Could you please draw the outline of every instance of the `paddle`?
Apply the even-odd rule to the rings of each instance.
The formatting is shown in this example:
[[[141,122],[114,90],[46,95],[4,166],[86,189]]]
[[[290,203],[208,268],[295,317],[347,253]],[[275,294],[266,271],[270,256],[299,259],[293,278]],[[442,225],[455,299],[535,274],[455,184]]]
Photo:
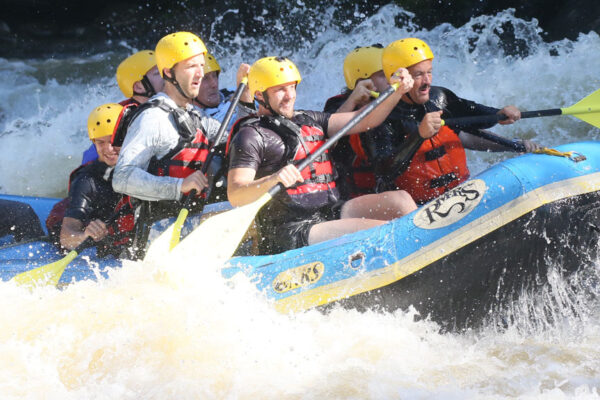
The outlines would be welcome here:
[[[532,118],[563,115],[571,115],[600,129],[600,88],[570,107],[521,112],[521,118]],[[442,125],[447,125],[458,129],[471,126],[478,124],[491,124],[496,123],[507,118],[504,114],[494,114],[493,115],[477,116],[470,117],[452,118],[442,121]]]
[[[196,194],[196,190],[192,190],[188,195],[174,224],[161,233],[149,246],[144,259],[147,259],[159,257],[171,250],[179,243],[182,229]],[[216,145],[220,142],[227,127],[244,89],[247,84],[247,77],[244,77],[238,86],[231,101],[230,105],[216,135],[215,139],[210,146],[209,153],[201,169],[202,174],[206,173],[211,163],[214,156]],[[203,203],[200,207],[203,208]],[[199,200],[203,202],[206,200]]]
[[[466,133],[468,133],[477,136],[494,143],[502,145],[516,152],[524,153],[527,152],[526,148],[522,141],[515,141],[496,135],[490,133],[483,130],[478,130],[474,131],[470,131]]]
[[[30,289],[41,286],[50,285],[56,286],[58,283],[67,265],[77,257],[81,251],[93,245],[94,239],[91,237],[87,237],[81,244],[71,251],[63,258],[55,262],[19,274],[13,277],[10,281],[15,281],[18,285],[26,287]]]
[[[56,286],[68,264],[76,258],[79,254],[83,250],[94,245],[94,239],[89,235],[84,241],[79,244],[76,248],[72,250],[63,258],[55,262],[41,266],[14,276],[11,280],[22,286],[32,289],[39,286],[51,285]],[[109,222],[114,221],[120,214],[123,210],[119,210],[111,215],[108,219]]]
[[[252,203],[218,214],[207,219],[186,237],[182,241],[172,252],[174,256],[180,256],[188,254],[200,255],[205,262],[221,262],[230,258],[235,251],[258,211],[279,192],[285,188],[280,182]],[[393,85],[372,102],[366,106],[353,118],[320,147],[300,163],[297,167],[300,172],[330,148],[359,122],[396,91],[397,85]]]

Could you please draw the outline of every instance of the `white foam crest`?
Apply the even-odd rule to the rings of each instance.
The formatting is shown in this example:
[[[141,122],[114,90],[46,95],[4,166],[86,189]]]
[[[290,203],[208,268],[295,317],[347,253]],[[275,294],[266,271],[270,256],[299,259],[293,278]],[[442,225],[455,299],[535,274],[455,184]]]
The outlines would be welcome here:
[[[578,341],[558,340],[541,335],[530,337],[515,330],[478,334],[440,334],[436,325],[427,321],[413,322],[413,312],[392,314],[334,309],[328,315],[313,311],[291,315],[279,314],[242,274],[225,282],[214,267],[194,260],[183,263],[128,263],[121,269],[113,271],[108,280],[77,282],[62,290],[40,289],[30,293],[9,283],[0,283],[0,296],[6,304],[0,317],[0,389],[5,399],[18,398],[157,398],[372,398],[468,398],[512,396],[530,396],[535,399],[556,391],[557,398],[591,392],[599,383],[597,379],[600,338],[597,321],[578,334]]]
[[[49,79],[44,82],[23,73],[36,74],[45,66],[34,63],[23,69],[23,61],[10,61],[2,60],[2,68],[6,76],[1,86],[7,100],[2,105],[0,125],[0,145],[4,156],[0,160],[0,192],[4,193],[37,196],[53,196],[66,194],[69,173],[81,163],[82,152],[91,144],[87,135],[87,118],[92,109],[101,104],[122,99],[122,95],[111,78],[102,77],[89,83],[82,83],[76,79],[60,83],[54,79]]]

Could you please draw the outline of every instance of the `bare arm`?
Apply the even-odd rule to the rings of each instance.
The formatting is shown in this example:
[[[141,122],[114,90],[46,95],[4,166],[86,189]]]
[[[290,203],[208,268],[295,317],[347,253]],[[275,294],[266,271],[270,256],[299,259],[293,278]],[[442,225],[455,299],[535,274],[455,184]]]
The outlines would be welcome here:
[[[344,103],[337,109],[336,113],[349,112],[355,111],[357,107],[361,107],[367,104],[371,99],[371,91],[377,90],[370,79],[366,79],[357,83],[356,87],[351,93]]]
[[[398,89],[390,96],[370,113],[352,129],[347,134],[351,134],[364,132],[383,123],[389,114],[400,100],[403,95],[411,89],[414,82],[411,76],[406,69],[401,68],[391,77],[390,84],[399,83]],[[352,112],[336,113],[331,115],[328,126],[328,135],[332,136],[341,129],[363,109]]]
[[[60,234],[60,242],[63,247],[67,249],[72,250],[84,241],[90,235],[95,241],[99,241],[108,235],[108,231],[103,221],[97,220],[91,221],[85,229],[81,220],[69,217],[64,217]]]
[[[291,186],[297,182],[302,182],[303,178],[297,168],[290,164],[275,173],[256,180],[253,180],[257,172],[251,168],[234,168],[228,171],[227,193],[229,202],[236,207],[248,204],[256,200],[277,184],[281,183],[286,187]]]
[[[238,87],[243,78],[247,78],[248,73],[250,69],[250,65],[245,63],[241,63],[239,67],[236,76],[237,85]],[[239,100],[246,103],[252,103],[254,100],[253,96],[250,92],[247,85],[246,86]]]
[[[495,152],[517,151],[514,147],[500,144],[468,132],[462,131],[459,134],[459,138],[465,148],[472,150]],[[513,143],[519,143],[523,145],[525,152],[530,153],[541,149],[544,147],[537,143],[529,140],[519,140],[513,139]],[[488,130],[482,130],[481,131],[491,136],[496,136],[503,139],[504,138]]]

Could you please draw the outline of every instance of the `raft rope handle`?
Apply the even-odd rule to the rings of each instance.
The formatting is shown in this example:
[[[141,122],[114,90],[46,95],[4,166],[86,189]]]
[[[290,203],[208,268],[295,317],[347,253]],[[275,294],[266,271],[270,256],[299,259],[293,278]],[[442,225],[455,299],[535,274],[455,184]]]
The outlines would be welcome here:
[[[583,154],[572,151],[564,152],[559,151],[555,149],[545,147],[540,149],[533,151],[533,153],[538,154],[544,154],[554,156],[565,157],[575,162],[579,162],[584,160],[587,158]]]

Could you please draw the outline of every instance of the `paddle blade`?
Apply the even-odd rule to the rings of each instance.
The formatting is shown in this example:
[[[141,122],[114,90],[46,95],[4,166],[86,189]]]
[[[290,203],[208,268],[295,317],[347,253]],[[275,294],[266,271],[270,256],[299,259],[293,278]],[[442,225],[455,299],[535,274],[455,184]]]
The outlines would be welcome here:
[[[171,225],[154,240],[150,244],[143,260],[154,258],[155,259],[165,256],[170,251],[179,243],[182,229],[189,212],[187,208],[183,208],[180,212],[174,224]]]
[[[596,113],[594,114],[572,114],[572,115],[581,120],[598,128],[600,128],[600,113]]]
[[[577,103],[569,107],[561,109],[562,113],[566,115],[571,115],[600,129],[600,88]]]
[[[159,258],[165,256],[170,250],[170,246],[175,230],[175,224],[172,224],[155,239],[151,242],[145,254],[144,258],[145,262],[146,260]]]
[[[172,253],[174,256],[187,258],[192,257],[199,258],[213,262],[223,262],[229,259],[236,250],[257,213],[272,197],[268,192],[252,203],[213,216],[207,219],[203,222],[193,231],[181,241],[179,245],[173,249]]]
[[[57,261],[14,276],[11,280],[22,286],[32,289],[36,287],[51,285],[56,286],[58,283],[66,267],[73,259],[77,257],[78,251],[72,250],[62,259]]]
[[[185,208],[180,211],[178,218],[173,226],[173,230],[170,243],[169,250],[172,250],[180,241],[182,228],[185,221],[189,213],[188,209]]]

